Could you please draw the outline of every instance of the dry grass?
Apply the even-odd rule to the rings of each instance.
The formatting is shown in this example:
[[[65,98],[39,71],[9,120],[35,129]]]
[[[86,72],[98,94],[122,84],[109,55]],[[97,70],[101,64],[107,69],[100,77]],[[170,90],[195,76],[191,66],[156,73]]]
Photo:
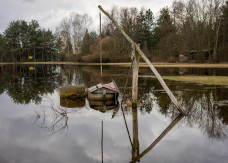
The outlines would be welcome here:
[[[200,64],[180,63],[164,63],[156,62],[152,64],[156,67],[172,67],[195,68],[228,68],[228,63],[214,64]],[[85,65],[89,66],[89,65],[93,66],[97,66],[101,65],[100,63],[94,63],[70,62],[11,62],[9,63],[0,63],[1,64],[36,64],[52,64],[57,65],[55,64],[62,65]],[[107,66],[112,66],[125,67],[129,67],[131,63],[127,62],[125,63],[101,63],[103,64],[102,65]],[[149,66],[145,63],[140,63],[140,67],[147,67]]]
[[[191,82],[206,84],[215,85],[228,85],[228,76],[162,76],[163,78],[164,79],[180,81]]]

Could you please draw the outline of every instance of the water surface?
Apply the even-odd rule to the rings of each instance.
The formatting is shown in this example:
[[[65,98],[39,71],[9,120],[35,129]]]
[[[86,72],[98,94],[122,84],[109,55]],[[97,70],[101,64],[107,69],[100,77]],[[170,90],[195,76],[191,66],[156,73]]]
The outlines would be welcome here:
[[[122,92],[125,84],[128,68],[112,67],[103,67],[103,74],[101,77],[99,66],[71,66],[35,65],[22,66],[10,65],[6,66],[0,65],[0,72],[0,163],[7,163],[12,162],[23,163],[27,162],[40,163],[46,162],[53,163],[60,163],[64,162],[75,163],[87,162],[91,163],[96,162],[102,162],[102,146],[103,148],[103,162],[116,163],[134,162],[138,161],[147,163],[152,162],[160,163],[165,162],[174,163],[181,162],[202,162],[212,163],[216,162],[225,163],[228,161],[228,142],[227,138],[228,130],[228,86],[204,85],[200,84],[172,81],[166,80],[167,84],[188,114],[186,117],[180,117],[177,110],[168,97],[156,79],[149,77],[153,74],[146,68],[140,69],[139,76],[139,98],[140,104],[136,110],[129,107],[124,107],[123,110],[116,108],[108,110],[101,109],[97,110],[89,106],[91,103],[86,99],[75,102],[68,103],[67,107],[60,103],[59,88],[65,85],[84,85],[88,87],[92,86],[101,82],[106,83],[114,79]],[[228,69],[164,68],[157,68],[162,75],[201,75],[228,76]],[[127,98],[131,98],[131,82],[127,87]],[[103,122],[103,147],[102,144],[102,120]]]

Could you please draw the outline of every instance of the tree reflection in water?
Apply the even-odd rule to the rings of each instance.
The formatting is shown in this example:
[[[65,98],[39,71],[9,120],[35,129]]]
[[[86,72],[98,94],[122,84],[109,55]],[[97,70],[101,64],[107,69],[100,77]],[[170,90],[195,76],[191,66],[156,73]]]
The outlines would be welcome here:
[[[2,66],[0,73],[0,93],[4,92],[10,96],[16,104],[30,104],[28,103],[35,102],[33,103],[38,104],[41,102],[44,95],[49,93],[53,93],[55,89],[57,89],[62,82],[62,78],[60,78],[60,75],[57,70],[57,66],[35,65],[29,66],[15,65],[11,65],[9,66]],[[29,68],[32,67],[32,69]]]
[[[37,123],[40,118],[41,123],[40,127],[50,135],[56,134],[59,133],[67,132],[68,128],[68,122],[69,118],[68,114],[73,113],[72,111],[68,111],[67,105],[63,107],[61,106],[56,106],[51,98],[48,97],[45,101],[47,105],[46,106],[42,106],[39,110],[34,110],[36,114],[37,117],[35,121]],[[138,128],[138,109],[137,107],[131,108],[132,120],[132,132],[133,138],[131,138],[129,131],[130,131],[126,122],[126,120],[124,112],[127,111],[129,114],[129,110],[123,109],[122,106],[118,106],[122,108],[121,109],[123,114],[122,115],[125,121],[125,123],[126,129],[128,133],[128,137],[130,141],[132,158],[131,163],[139,162],[142,157],[152,150],[155,146],[157,144],[162,140],[175,125],[180,122],[180,120],[185,116],[181,115],[178,115],[162,133],[155,140],[152,144],[147,147],[144,151],[140,153],[140,148]],[[103,151],[103,133],[101,136],[102,153],[101,154],[105,153],[105,151]],[[103,125],[102,127],[102,134],[103,132]]]
[[[40,106],[40,108],[34,111],[36,114],[36,118],[34,122],[35,123],[40,123],[40,127],[46,132],[50,135],[52,135],[58,133],[63,133],[68,131],[68,118],[69,120],[68,114],[72,113],[72,111],[68,111],[70,110],[66,107],[59,106],[55,105],[54,100],[49,97],[47,97],[47,99],[45,101],[46,106]],[[38,121],[39,119],[40,121],[40,122]]]
[[[171,90],[174,90],[174,94],[180,102],[183,107],[187,111],[187,116],[181,123],[185,125],[190,127],[194,126],[199,128],[202,132],[207,134],[209,138],[220,140],[226,139],[228,132],[227,126],[228,118],[228,105],[224,105],[220,106],[215,103],[221,101],[226,100],[228,93],[228,89],[221,86],[215,86],[201,85],[193,83],[175,82],[169,81],[167,80],[169,86]],[[141,99],[145,102],[151,102],[160,109],[160,112],[164,115],[169,117],[173,119],[179,114],[176,108],[171,102],[168,97],[161,88],[161,87],[156,80],[146,80],[144,85],[148,87],[139,93]],[[151,109],[150,104],[147,109],[147,105],[143,105],[146,107],[145,110],[147,112]]]
[[[115,68],[111,67],[106,67],[103,70],[103,74],[101,79],[99,67],[90,66],[40,65],[33,65],[29,66],[23,65],[0,65],[0,94],[5,93],[17,104],[25,104],[34,103],[39,105],[45,94],[51,94],[60,87],[64,85],[84,85],[87,87],[97,84],[102,79],[104,83],[109,82],[111,78],[115,80],[121,91],[123,90],[124,85],[128,68],[118,67]],[[198,127],[202,132],[207,134],[209,138],[214,139],[223,140],[227,137],[228,131],[227,132],[228,116],[228,105],[218,105],[222,101],[227,100],[228,92],[228,88],[223,86],[212,86],[189,83],[170,81],[166,80],[167,84],[177,98],[188,113],[187,117],[181,122],[181,125]],[[154,108],[159,109],[160,113],[167,117],[174,119],[178,114],[178,112],[168,97],[164,92],[157,80],[150,77],[143,77],[143,73],[148,75],[147,69],[142,68],[139,72],[139,100],[141,103],[140,110],[142,114],[147,114],[152,112]],[[165,71],[165,69],[157,69],[164,74],[169,73],[177,74],[179,70],[175,68],[173,73],[169,67],[169,71]],[[129,83],[127,91],[128,97],[131,97],[131,84]],[[199,72],[194,69],[190,69],[190,74],[193,70],[195,75]],[[221,74],[226,74],[226,70],[221,70]],[[204,70],[200,69],[200,75],[202,75]],[[33,67],[32,71],[28,68],[32,66]],[[220,74],[219,70],[217,70],[216,74]],[[187,69],[185,69],[185,73],[188,74]]]

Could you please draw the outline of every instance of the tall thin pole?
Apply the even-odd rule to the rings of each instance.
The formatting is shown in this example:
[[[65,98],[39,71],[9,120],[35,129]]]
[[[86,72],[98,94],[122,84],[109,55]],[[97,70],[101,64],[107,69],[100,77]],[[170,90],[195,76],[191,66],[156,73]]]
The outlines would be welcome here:
[[[102,122],[101,126],[102,125],[101,138],[101,155],[102,163],[103,163],[103,120]]]
[[[100,57],[101,71],[101,76],[103,74],[102,67],[102,60],[101,47],[101,12],[99,13],[100,23],[100,35],[99,48]]]

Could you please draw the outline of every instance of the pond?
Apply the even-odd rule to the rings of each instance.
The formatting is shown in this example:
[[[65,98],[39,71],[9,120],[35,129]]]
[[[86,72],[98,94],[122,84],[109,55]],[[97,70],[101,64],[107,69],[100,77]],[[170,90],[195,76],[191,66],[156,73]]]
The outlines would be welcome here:
[[[60,87],[68,85],[84,85],[88,88],[101,82],[108,83],[114,78],[122,94],[126,79],[128,68],[116,67],[103,67],[103,75],[101,76],[99,66],[78,66],[56,65],[0,65],[0,163],[7,163],[13,162],[20,163],[30,162],[37,163],[60,163],[64,162],[71,163],[91,163],[102,162],[116,163],[135,162],[139,161],[145,163],[153,162],[160,163],[166,162],[173,163],[203,162],[212,163],[216,162],[223,163],[228,163],[228,97],[228,86],[206,85],[194,83],[166,80],[167,85],[187,112],[187,117],[180,116],[178,111],[172,103],[158,81],[152,75],[148,68],[140,68],[139,77],[139,107],[133,110],[130,106],[107,109],[104,105],[101,109],[93,108],[87,98],[79,101],[71,101],[67,103],[61,100],[59,95]],[[228,76],[228,69],[166,68],[157,68],[162,75],[205,75]],[[131,99],[131,83],[127,83],[126,98]]]

